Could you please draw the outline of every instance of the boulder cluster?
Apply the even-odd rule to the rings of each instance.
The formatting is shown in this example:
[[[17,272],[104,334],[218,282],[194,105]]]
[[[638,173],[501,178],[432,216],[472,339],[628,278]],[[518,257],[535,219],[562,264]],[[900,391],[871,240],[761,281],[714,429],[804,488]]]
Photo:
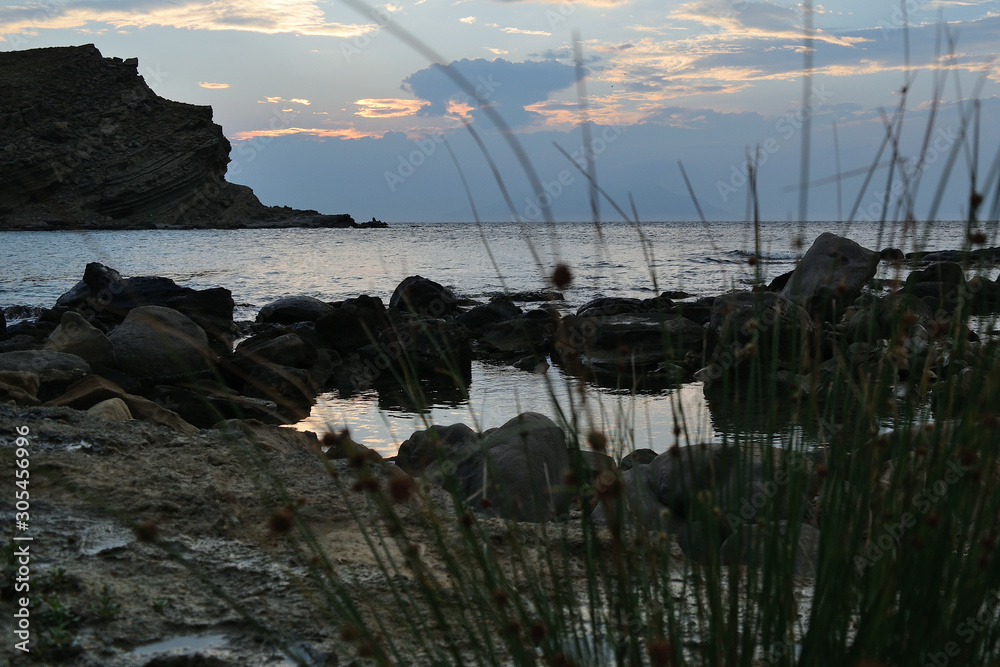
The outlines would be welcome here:
[[[255,322],[234,323],[232,294],[225,288],[194,290],[162,277],[124,277],[107,265],[88,264],[82,280],[36,317],[0,327],[0,399],[20,405],[68,406],[118,421],[138,419],[189,432],[249,419],[278,425],[307,417],[318,393],[335,390],[342,397],[374,388],[387,401],[422,409],[433,392],[462,393],[471,381],[473,358],[543,374],[551,361],[582,380],[620,389],[658,388],[701,380],[707,394],[746,391],[748,378],[764,376],[794,402],[808,399],[821,405],[835,386],[886,381],[898,384],[905,395],[951,402],[982,350],[967,316],[998,311],[1000,286],[983,276],[967,279],[963,266],[946,260],[912,271],[897,291],[883,296],[869,288],[881,255],[833,234],[822,234],[792,272],[759,289],[700,298],[675,291],[648,300],[602,297],[565,314],[557,291],[497,295],[485,303],[462,298],[443,285],[418,275],[404,279],[386,302],[369,294],[331,303],[308,296],[287,296],[262,307]],[[473,507],[497,516],[542,522],[577,508],[610,520],[608,499],[621,498],[648,525],[678,533],[688,553],[707,557],[746,558],[745,547],[759,532],[795,530],[805,573],[817,542],[815,460],[793,460],[777,449],[702,444],[660,452],[637,451],[618,463],[605,453],[606,436],[591,432],[586,444],[542,414],[521,413],[500,428],[478,433],[462,423],[418,431],[404,442],[393,462],[400,471],[447,485]],[[329,455],[376,460],[380,457],[342,436],[328,438]],[[700,496],[711,491],[722,532],[705,541]],[[760,526],[757,499],[772,507],[792,507],[773,524]]]

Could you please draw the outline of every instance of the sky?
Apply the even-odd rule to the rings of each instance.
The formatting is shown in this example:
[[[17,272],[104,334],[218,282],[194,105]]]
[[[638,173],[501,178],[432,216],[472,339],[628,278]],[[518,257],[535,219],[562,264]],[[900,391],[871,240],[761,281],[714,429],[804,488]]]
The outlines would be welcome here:
[[[588,153],[600,188],[599,216],[606,221],[637,214],[640,220],[696,220],[698,204],[707,220],[748,218],[748,171],[755,175],[760,218],[829,220],[897,218],[899,195],[910,193],[916,218],[958,219],[968,216],[972,176],[989,205],[997,182],[987,180],[1000,146],[1000,0],[845,0],[829,6],[758,0],[576,0],[402,0],[364,6],[357,0],[74,0],[19,3],[0,6],[0,50],[95,43],[105,57],[139,58],[139,72],[156,93],[173,100],[210,106],[233,147],[228,179],[252,187],[264,203],[392,221],[589,220]]]

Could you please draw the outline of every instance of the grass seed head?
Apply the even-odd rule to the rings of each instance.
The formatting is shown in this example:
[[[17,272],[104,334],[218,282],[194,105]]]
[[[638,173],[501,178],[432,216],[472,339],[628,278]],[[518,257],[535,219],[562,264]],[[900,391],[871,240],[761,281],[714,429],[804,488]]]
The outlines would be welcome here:
[[[268,526],[271,532],[279,535],[283,535],[289,532],[293,528],[294,515],[291,507],[288,504],[272,513],[268,520]]]
[[[158,537],[159,533],[159,529],[155,521],[151,519],[147,519],[133,527],[139,541],[144,542],[154,542]]]
[[[552,282],[557,288],[562,289],[569,287],[572,282],[572,274],[568,266],[560,263],[555,268],[552,275]]]

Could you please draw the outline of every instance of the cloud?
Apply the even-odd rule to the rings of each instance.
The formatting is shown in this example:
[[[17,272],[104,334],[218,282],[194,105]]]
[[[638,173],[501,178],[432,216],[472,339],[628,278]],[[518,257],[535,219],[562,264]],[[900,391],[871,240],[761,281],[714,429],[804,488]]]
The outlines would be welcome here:
[[[382,138],[386,132],[366,132],[353,127],[343,128],[309,128],[289,127],[283,128],[238,132],[229,138],[234,141],[242,141],[257,138],[271,138],[295,135],[305,135],[320,138],[350,139],[375,138]]]
[[[197,85],[203,88],[208,89],[226,89],[230,87],[230,84],[226,83],[200,82],[198,82]]]
[[[493,60],[480,59],[455,61],[445,66],[434,64],[411,75],[404,80],[402,88],[428,103],[422,113],[429,115],[448,115],[450,108],[475,109],[468,112],[473,118],[480,113],[479,107],[488,104],[494,105],[512,127],[525,126],[539,116],[525,107],[547,100],[550,94],[573,85],[576,80],[575,67],[554,61],[537,61],[513,62],[500,58]],[[470,87],[470,91],[462,91],[446,73],[445,68],[462,77]]]
[[[574,4],[585,6],[610,8],[613,7],[620,7],[624,5],[629,4],[632,0],[575,0]],[[553,4],[567,4],[569,0],[496,0],[504,4],[509,4],[525,2],[541,2]]]
[[[426,106],[426,102],[418,100],[396,98],[380,99],[365,98],[357,100],[353,103],[360,108],[354,114],[366,118],[377,118],[381,119],[402,117],[414,115],[419,112],[422,107]]]
[[[502,32],[509,34],[515,34],[537,36],[551,36],[550,32],[535,30],[529,30],[511,27],[502,27]]]
[[[668,15],[674,21],[692,21],[711,30],[699,36],[699,41],[729,41],[741,38],[749,38],[802,43],[804,31],[802,23],[802,14],[796,9],[780,6],[770,2],[749,2],[725,0],[698,0],[682,5]],[[857,36],[840,36],[817,29],[813,31],[813,41],[849,47],[868,40]]]
[[[469,25],[474,24],[477,20],[475,16],[466,16],[468,17],[464,17],[457,19],[461,22]]]
[[[303,98],[294,98],[288,99],[278,96],[266,96],[264,100],[259,100],[256,102],[261,104],[268,103],[276,104],[284,102],[287,103],[293,103],[307,106],[311,106],[311,101]],[[224,85],[228,88],[228,83]]]
[[[34,29],[67,29],[80,28],[92,23],[106,23],[116,28],[161,26],[205,30],[235,30],[270,34],[284,33],[347,38],[375,31],[375,25],[328,22],[317,0],[266,0],[250,3],[239,0],[198,0],[179,3],[168,0],[147,0],[136,2],[100,2],[96,0],[85,0],[79,3],[65,4],[24,5],[0,8],[0,33],[20,33]]]

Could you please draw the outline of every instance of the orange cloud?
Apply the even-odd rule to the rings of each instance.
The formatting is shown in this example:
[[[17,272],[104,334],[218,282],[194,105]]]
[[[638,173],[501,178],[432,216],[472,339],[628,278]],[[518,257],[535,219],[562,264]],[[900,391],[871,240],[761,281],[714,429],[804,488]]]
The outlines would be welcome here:
[[[365,132],[352,127],[331,129],[325,128],[308,128],[290,127],[278,129],[256,130],[236,133],[230,139],[240,141],[261,137],[277,137],[295,135],[308,135],[320,138],[351,139],[374,138],[383,138],[386,132]]]
[[[198,82],[198,86],[207,89],[226,89],[230,87],[230,84],[226,83],[200,82]]]
[[[427,102],[419,100],[396,98],[384,98],[380,99],[366,98],[357,100],[353,103],[360,108],[354,114],[362,117],[383,119],[404,117],[416,114]]]

